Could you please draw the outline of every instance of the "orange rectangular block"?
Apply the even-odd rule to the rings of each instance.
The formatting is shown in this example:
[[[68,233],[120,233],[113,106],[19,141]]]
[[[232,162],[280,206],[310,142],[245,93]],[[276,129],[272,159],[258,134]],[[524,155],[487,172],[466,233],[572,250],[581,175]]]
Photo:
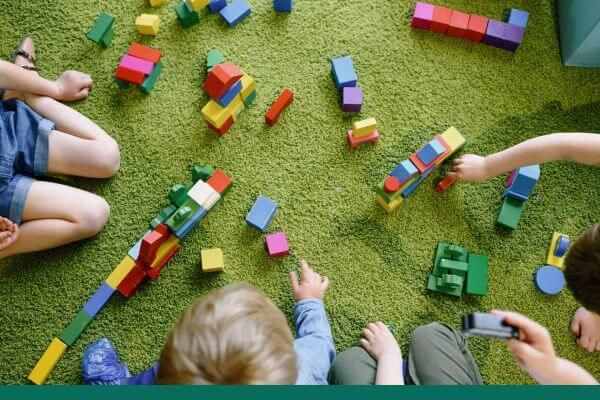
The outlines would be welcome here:
[[[122,81],[140,86],[141,86],[146,76],[143,72],[132,70],[123,66],[119,66],[115,72],[114,77]]]
[[[278,98],[265,115],[265,121],[267,125],[272,126],[276,123],[283,110],[289,106],[293,99],[293,92],[287,88],[283,90],[283,91]]]
[[[440,6],[435,6],[434,9],[433,16],[430,28],[430,30],[439,33],[446,34],[451,20],[453,10],[446,7]]]
[[[448,36],[459,38],[464,38],[467,32],[470,16],[471,15],[454,10],[453,12],[447,32]]]
[[[466,34],[465,34],[464,38],[475,42],[481,42],[485,35],[487,29],[489,18],[478,15],[472,14],[470,17]]]
[[[132,43],[130,48],[128,52],[129,55],[143,59],[151,62],[155,64],[160,60],[162,56],[162,52],[153,48],[136,43]]]
[[[209,128],[216,132],[221,136],[223,136],[229,129],[233,124],[234,122],[233,117],[229,117],[223,124],[220,128],[218,128],[213,125],[209,122],[207,121]]]

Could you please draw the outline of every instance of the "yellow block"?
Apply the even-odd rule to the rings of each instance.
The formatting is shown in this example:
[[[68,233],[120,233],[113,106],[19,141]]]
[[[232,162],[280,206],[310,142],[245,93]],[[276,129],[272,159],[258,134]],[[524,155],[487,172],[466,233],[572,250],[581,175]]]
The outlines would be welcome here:
[[[121,262],[113,271],[106,280],[106,283],[112,288],[116,290],[122,281],[128,274],[132,270],[135,265],[135,262],[130,256],[126,256]]]
[[[66,351],[67,345],[57,338],[54,338],[27,378],[32,382],[38,385],[43,384],[58,362]]]
[[[211,99],[202,109],[202,113],[205,119],[211,124],[217,128],[219,128],[226,122],[229,117],[235,116],[234,119],[239,114],[239,110],[244,110],[244,105],[241,96],[236,96],[232,102],[225,108],[221,107],[218,103]]]
[[[377,203],[389,213],[390,213],[396,210],[402,202],[403,198],[399,196],[391,202],[389,204],[385,202],[385,201],[381,196],[377,195],[376,194],[376,199]]]
[[[209,4],[210,0],[187,0],[189,5],[196,11],[200,11],[206,7]]]
[[[241,78],[242,84],[242,89],[241,94],[242,100],[245,100],[255,89],[255,81],[251,77],[244,73],[243,77]]]
[[[163,242],[157,251],[157,254],[155,259],[151,266],[153,268],[155,268],[173,248],[179,244],[180,240],[176,236],[171,234],[167,240]]]
[[[157,7],[155,6],[161,5],[166,1],[164,0],[149,0],[149,2],[152,7]]]
[[[354,122],[352,126],[353,130],[354,138],[358,139],[362,137],[368,136],[374,133],[377,128],[377,123],[375,118],[370,118],[365,120]]]
[[[201,254],[202,272],[222,272],[224,269],[223,252],[220,248],[201,250]]]
[[[546,265],[551,265],[559,268],[563,268],[565,256],[561,257],[554,256],[554,253],[556,246],[557,241],[560,236],[567,236],[565,235],[554,231],[551,242],[546,261]]]
[[[158,15],[148,14],[142,14],[136,18],[135,24],[137,28],[139,33],[149,35],[155,35],[158,33],[160,22],[160,18]]]
[[[441,134],[442,137],[451,148],[451,152],[446,156],[450,155],[458,150],[465,144],[466,140],[458,130],[454,127],[449,127],[445,132]],[[443,157],[446,158],[448,157]]]

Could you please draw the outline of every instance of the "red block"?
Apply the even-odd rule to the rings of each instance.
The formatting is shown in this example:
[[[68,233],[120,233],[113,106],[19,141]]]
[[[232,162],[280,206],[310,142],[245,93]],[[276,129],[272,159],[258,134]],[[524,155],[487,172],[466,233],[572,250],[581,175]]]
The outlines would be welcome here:
[[[204,83],[204,90],[214,99],[218,99],[235,83],[242,78],[243,74],[237,67],[236,65],[230,62],[225,62],[214,67],[209,73]]]
[[[286,88],[283,91],[278,98],[265,115],[265,121],[267,125],[272,126],[276,123],[283,110],[289,106],[293,99],[293,92]]]
[[[229,117],[226,121],[221,127],[222,128],[217,128],[211,124],[209,123],[208,122],[209,128],[210,128],[216,132],[221,136],[223,136],[233,124],[234,122],[233,117]]]
[[[149,234],[145,236],[142,240],[139,254],[138,258],[148,264],[152,264],[156,257],[157,252],[161,244],[169,238],[170,232],[167,226],[160,224]]]
[[[449,145],[446,142],[440,135],[436,135],[435,138],[444,148],[445,152],[435,159],[430,163],[426,165],[422,162],[417,155],[417,152],[413,153],[408,159],[416,166],[420,173],[424,173],[428,169],[436,163],[448,153],[451,149]]]
[[[440,193],[444,192],[444,191],[456,181],[456,179],[448,176],[447,176],[439,182],[436,186],[436,190]]]
[[[155,64],[161,59],[162,55],[161,51],[154,49],[153,48],[136,43],[132,43],[130,48],[127,54],[149,61]]]
[[[478,15],[473,14],[470,17],[466,34],[465,34],[464,38],[475,42],[481,42],[485,35],[487,28],[489,20],[488,18]]]
[[[170,260],[180,249],[180,245],[176,245],[176,246],[172,248],[170,252],[154,267],[150,267],[146,272],[149,277],[154,280],[155,280],[159,277],[160,273],[163,268]]]
[[[224,193],[231,184],[232,182],[231,178],[223,171],[221,169],[217,169],[215,172],[206,182],[208,184],[220,194],[220,195]]]
[[[385,179],[384,184],[384,189],[386,193],[391,194],[395,193],[396,192],[400,189],[400,182],[398,178],[393,176],[389,176]]]
[[[451,20],[453,10],[446,7],[440,6],[435,6],[434,8],[433,17],[430,28],[430,30],[439,33],[446,34]]]
[[[448,36],[459,38],[464,38],[467,32],[470,15],[468,14],[453,10],[453,12],[447,32]]]
[[[114,77],[128,83],[135,84],[141,86],[144,80],[146,75],[142,72],[132,70],[122,66],[119,66],[115,72]]]
[[[135,294],[146,278],[146,274],[143,270],[138,267],[136,262],[136,265],[128,274],[119,285],[117,289],[121,294],[128,298],[131,298]]]

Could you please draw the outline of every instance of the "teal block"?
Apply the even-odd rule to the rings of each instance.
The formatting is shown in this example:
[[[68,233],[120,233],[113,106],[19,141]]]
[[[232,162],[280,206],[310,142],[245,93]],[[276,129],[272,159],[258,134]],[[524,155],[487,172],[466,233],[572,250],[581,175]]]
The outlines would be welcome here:
[[[115,18],[103,12],[91,29],[86,35],[88,39],[100,45],[102,39],[111,29],[114,22]],[[112,36],[114,37],[114,31]]]
[[[149,94],[153,90],[154,86],[163,67],[162,61],[159,61],[154,67],[151,74],[144,80],[140,88],[140,91],[145,94]]]
[[[158,225],[162,224],[176,211],[178,207],[174,204],[170,204],[170,205],[162,210],[150,223],[151,228],[154,230]]]
[[[223,54],[217,49],[212,49],[208,52],[207,57],[207,69],[209,73],[216,65],[217,65],[224,62],[225,60]]]
[[[188,198],[179,208],[164,224],[174,233],[180,229],[201,207],[192,198]]]
[[[496,223],[509,229],[513,229],[514,230],[517,226],[521,216],[524,206],[524,202],[514,198],[506,196],[503,201],[503,203],[499,212]]]
[[[182,0],[174,6],[176,12],[179,20],[184,28],[192,27],[195,24],[199,23],[199,13],[194,11],[192,7],[184,0]]]
[[[244,106],[245,108],[249,107],[256,97],[256,92],[255,90],[247,96],[246,99],[243,100]]]
[[[199,180],[206,181],[215,173],[216,169],[214,166],[210,165],[205,165],[207,166],[195,166],[192,171],[192,178],[193,184],[197,183],[198,181]]]
[[[168,198],[173,205],[174,203],[177,207],[181,207],[189,198],[187,193],[188,189],[185,185],[181,184],[177,184],[172,187],[169,193]]]
[[[71,347],[73,344],[79,337],[93,319],[93,317],[88,314],[82,308],[79,312],[70,323],[63,331],[60,336],[61,341]]]
[[[600,67],[600,1],[594,0],[558,0],[558,9],[560,30],[561,52],[563,63],[568,66],[593,67]]]
[[[120,88],[125,89],[129,88],[130,86],[130,84],[126,82],[119,80],[121,79],[113,78],[116,83]]]
[[[98,44],[100,44],[102,47],[107,48],[111,43],[115,36],[115,32],[111,27],[102,37],[99,41]]]

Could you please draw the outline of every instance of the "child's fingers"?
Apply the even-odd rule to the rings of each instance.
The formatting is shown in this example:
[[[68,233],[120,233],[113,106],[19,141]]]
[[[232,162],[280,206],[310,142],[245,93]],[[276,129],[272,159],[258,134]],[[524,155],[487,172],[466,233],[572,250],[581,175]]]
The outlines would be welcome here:
[[[0,242],[2,242],[6,240],[11,238],[12,236],[12,232],[8,231],[3,231],[5,232],[0,232]]]
[[[360,341],[359,342],[360,346],[368,352],[370,352],[370,344],[367,339],[362,338],[358,340]]]
[[[380,321],[376,321],[375,324],[380,330],[385,331],[389,331],[389,328],[384,323]]]
[[[579,337],[580,335],[580,323],[579,319],[575,318],[572,321],[571,325],[571,329],[575,336]]]
[[[88,96],[89,94],[89,88],[84,88],[77,93],[75,97],[78,99],[82,99]]]
[[[374,323],[369,323],[368,325],[368,329],[374,334],[375,334],[379,333],[379,329],[377,325]]]
[[[300,262],[302,274],[302,278],[305,279],[312,271],[309,266],[306,260],[301,260]]]
[[[330,282],[328,277],[326,276],[323,278],[322,285],[323,290],[327,290]]]
[[[297,291],[299,288],[299,283],[297,275],[295,271],[290,271],[289,275],[291,284],[293,291]]]
[[[375,335],[374,334],[369,328],[364,328],[362,332],[364,338],[370,341],[373,340]]]
[[[446,175],[446,177],[449,177],[455,180],[460,178],[459,177],[459,176],[457,172],[447,172]]]

